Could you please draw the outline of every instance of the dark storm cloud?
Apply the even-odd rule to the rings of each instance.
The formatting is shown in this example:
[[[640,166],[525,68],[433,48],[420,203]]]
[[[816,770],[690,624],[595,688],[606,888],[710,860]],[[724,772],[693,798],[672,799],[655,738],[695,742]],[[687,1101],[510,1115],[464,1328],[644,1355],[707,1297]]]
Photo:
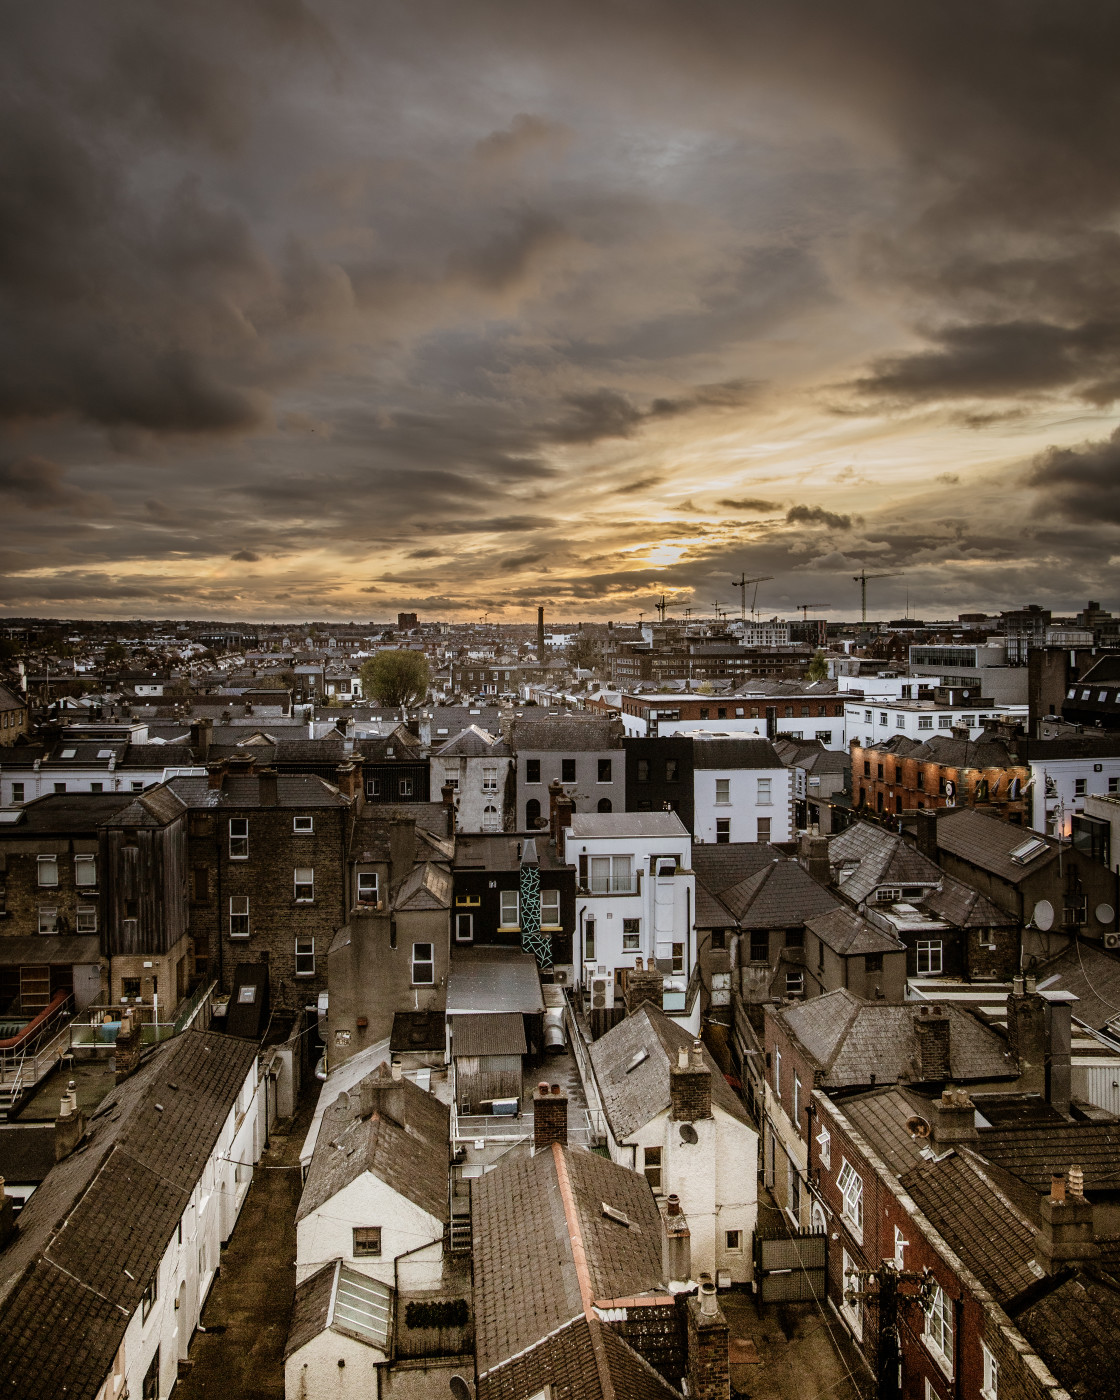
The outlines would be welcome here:
[[[718,501],[716,505],[729,510],[750,513],[768,514],[781,509],[781,503],[757,498],[745,498],[739,499],[725,498]]]
[[[247,562],[251,563],[260,562],[262,556],[248,549],[244,549],[236,552],[230,556],[232,560],[240,562]]]
[[[1028,474],[1026,482],[1041,494],[1040,512],[1047,515],[1056,513],[1062,518],[1075,523],[1095,524],[1101,521],[1120,525],[1120,428],[1107,439],[1072,448],[1052,448],[1040,456]]]
[[[852,516],[845,514],[838,514],[817,506],[796,505],[787,510],[786,521],[791,524],[804,524],[825,526],[832,529],[845,531],[852,529]]]

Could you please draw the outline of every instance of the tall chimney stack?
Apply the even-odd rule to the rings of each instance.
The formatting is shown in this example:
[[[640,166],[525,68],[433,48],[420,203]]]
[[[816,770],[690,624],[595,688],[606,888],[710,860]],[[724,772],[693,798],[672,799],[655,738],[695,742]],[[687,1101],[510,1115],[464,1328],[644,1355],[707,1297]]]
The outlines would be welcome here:
[[[559,1085],[551,1085],[541,1081],[533,1096],[534,1134],[534,1153],[555,1144],[567,1146],[567,1128],[568,1098]]]
[[[1039,1264],[1052,1276],[1067,1266],[1092,1261],[1099,1257],[1099,1247],[1095,1239],[1093,1205],[1083,1195],[1083,1173],[1079,1167],[1071,1166],[1067,1180],[1060,1172],[1053,1175],[1050,1193],[1042,1198],[1040,1204],[1040,1226],[1036,1241],[1036,1253]]]
[[[1045,990],[1036,994],[1045,1001],[1048,1036],[1048,1049],[1046,1071],[1046,1097],[1051,1107],[1068,1118],[1072,1094],[1071,1073],[1071,1020],[1072,1004],[1079,999],[1074,994],[1064,990]]]
[[[691,1122],[710,1118],[712,1093],[711,1072],[704,1060],[701,1042],[695,1041],[690,1050],[683,1046],[679,1048],[678,1063],[670,1069],[671,1120]]]
[[[715,1286],[708,1274],[701,1274],[698,1296],[687,1299],[687,1352],[689,1395],[701,1400],[730,1400],[729,1350],[729,1327],[719,1304]]]
[[[691,1276],[691,1249],[690,1232],[686,1218],[681,1209],[678,1196],[671,1193],[660,1205],[662,1216],[662,1269],[664,1282],[669,1287],[686,1284]]]
[[[537,651],[538,661],[543,667],[545,660],[544,606],[538,606],[537,623]]]
[[[915,1027],[918,1043],[919,1078],[923,1081],[944,1081],[950,1079],[950,1020],[947,1008],[939,1005],[921,1005],[915,1020]]]

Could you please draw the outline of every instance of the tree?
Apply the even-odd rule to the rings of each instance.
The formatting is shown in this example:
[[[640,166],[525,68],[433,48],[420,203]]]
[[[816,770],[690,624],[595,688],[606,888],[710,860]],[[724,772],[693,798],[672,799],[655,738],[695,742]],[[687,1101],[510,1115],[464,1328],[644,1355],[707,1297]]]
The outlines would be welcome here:
[[[129,659],[129,654],[124,646],[114,640],[106,645],[104,651],[104,661],[107,666],[118,666]]]
[[[363,696],[387,707],[395,707],[420,702],[425,698],[429,684],[429,669],[426,657],[422,653],[406,650],[381,651],[362,666],[361,677]]]
[[[601,647],[594,636],[581,633],[575,637],[567,649],[567,658],[571,666],[578,669],[596,670],[602,663]]]
[[[810,682],[820,681],[828,678],[828,663],[823,650],[816,651],[809,664],[806,675]]]

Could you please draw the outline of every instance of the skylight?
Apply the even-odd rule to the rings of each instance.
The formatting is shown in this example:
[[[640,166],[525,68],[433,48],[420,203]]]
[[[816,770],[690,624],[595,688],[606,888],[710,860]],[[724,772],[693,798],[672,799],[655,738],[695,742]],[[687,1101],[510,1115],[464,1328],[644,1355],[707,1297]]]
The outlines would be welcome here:
[[[649,1050],[643,1047],[631,1059],[626,1067],[626,1073],[630,1073],[647,1060],[649,1059]]]
[[[61,751],[60,757],[63,759],[71,759],[76,757],[76,749],[72,748],[68,748]]]
[[[1018,846],[1009,853],[1009,860],[1022,865],[1026,865],[1049,849],[1046,842],[1037,838],[1032,838]]]
[[[391,1290],[379,1281],[341,1265],[337,1276],[331,1310],[331,1321],[357,1333],[384,1351],[388,1348],[391,1308]]]

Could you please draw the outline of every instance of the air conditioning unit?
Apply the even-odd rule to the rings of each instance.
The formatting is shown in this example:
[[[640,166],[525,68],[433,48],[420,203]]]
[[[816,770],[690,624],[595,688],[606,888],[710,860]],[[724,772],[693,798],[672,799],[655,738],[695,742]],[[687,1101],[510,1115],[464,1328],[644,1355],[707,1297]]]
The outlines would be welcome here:
[[[606,978],[598,976],[592,979],[591,990],[591,1004],[593,1010],[602,1009],[612,1009],[614,1005],[614,982],[613,977]]]
[[[1120,933],[1116,932],[1105,932],[1103,936],[1104,948],[1113,950],[1120,949]]]
[[[554,970],[553,977],[553,983],[559,985],[566,985],[568,980],[568,974],[566,969]]]

